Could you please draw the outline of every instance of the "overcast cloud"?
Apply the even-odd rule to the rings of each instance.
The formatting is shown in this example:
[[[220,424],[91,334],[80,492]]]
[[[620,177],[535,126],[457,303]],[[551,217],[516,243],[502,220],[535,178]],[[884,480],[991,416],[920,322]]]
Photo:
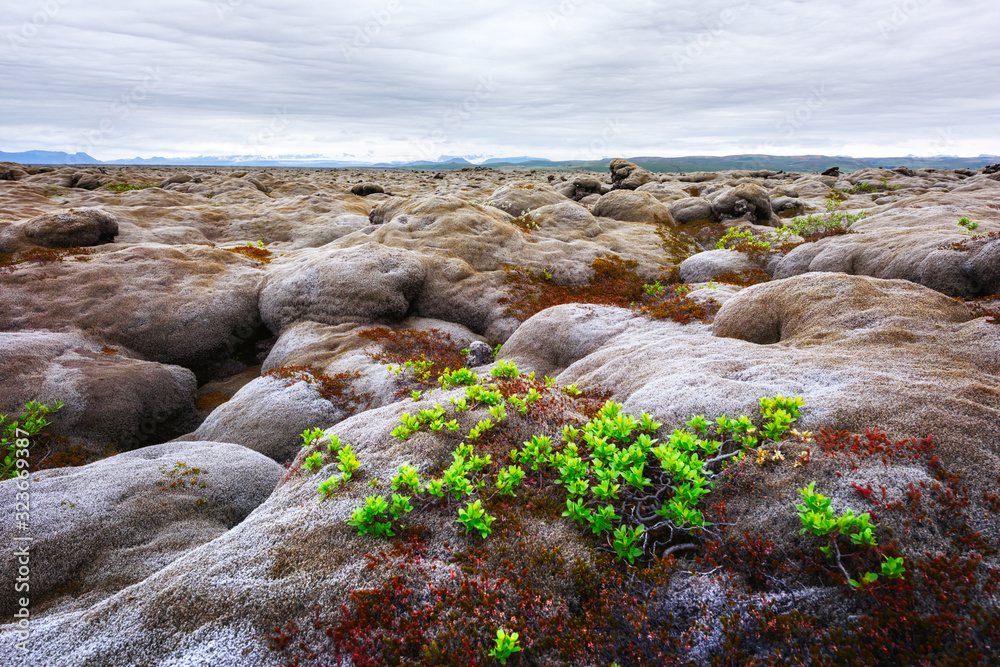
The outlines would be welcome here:
[[[382,160],[436,158],[440,155],[528,155],[558,159],[751,153],[878,156],[1000,153],[1000,4],[995,0],[839,0],[729,0],[600,2],[596,0],[518,0],[503,2],[400,0],[351,1],[193,0],[110,2],[99,0],[7,0],[0,21],[0,150],[80,150],[99,158],[241,154],[351,156]]]

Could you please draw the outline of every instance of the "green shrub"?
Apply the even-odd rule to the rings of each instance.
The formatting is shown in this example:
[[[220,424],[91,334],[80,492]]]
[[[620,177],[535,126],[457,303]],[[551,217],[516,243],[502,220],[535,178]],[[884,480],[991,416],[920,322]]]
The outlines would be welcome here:
[[[6,415],[0,415],[0,424],[3,428],[0,450],[5,456],[0,471],[0,480],[17,477],[17,462],[20,457],[27,457],[30,442],[29,438],[36,436],[51,423],[45,418],[49,413],[59,410],[64,404],[60,401],[50,407],[35,401],[26,403],[23,414],[18,419],[10,422]]]

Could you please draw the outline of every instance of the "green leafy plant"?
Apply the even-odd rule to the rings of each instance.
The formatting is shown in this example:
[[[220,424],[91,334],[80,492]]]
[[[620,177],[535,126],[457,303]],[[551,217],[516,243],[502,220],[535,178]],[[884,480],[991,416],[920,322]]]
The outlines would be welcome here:
[[[757,238],[751,230],[732,227],[727,232],[716,244],[716,249],[730,249],[745,253],[753,257],[762,257],[771,253],[773,249],[770,243],[766,240]]]
[[[644,530],[644,526],[641,525],[634,528],[623,526],[615,530],[613,534],[614,538],[612,545],[620,560],[627,560],[631,566],[634,562],[635,558],[639,556],[643,553],[641,549],[635,546]]]
[[[420,477],[416,468],[408,464],[398,467],[398,474],[391,480],[391,488],[394,490],[407,489],[412,493],[417,493],[421,487]]]
[[[959,225],[970,231],[974,231],[980,227],[979,223],[971,220],[968,218],[964,217],[959,220]]]
[[[390,508],[389,502],[382,496],[368,496],[366,500],[366,504],[354,511],[348,524],[356,527],[361,535],[369,534],[378,537],[390,537],[395,534],[391,528],[391,522],[384,519]]]
[[[500,379],[512,379],[517,378],[521,373],[514,362],[506,361],[499,361],[495,367],[490,372],[493,377]]]
[[[62,408],[64,404],[60,400],[51,407],[32,400],[26,404],[23,413],[17,420],[9,421],[7,415],[0,415],[0,425],[3,429],[0,444],[0,450],[4,455],[3,463],[0,467],[0,479],[12,478],[17,476],[17,461],[20,455],[26,457],[30,443],[30,439],[38,434],[51,423],[46,419],[47,415]]]
[[[491,516],[482,508],[480,499],[476,501],[467,505],[466,508],[459,510],[459,522],[466,528],[467,534],[477,530],[482,538],[487,537],[492,531],[491,526],[496,518]]]
[[[514,488],[520,485],[525,474],[524,470],[519,466],[511,465],[507,468],[498,470],[496,485],[497,492],[501,495],[514,496]]]
[[[478,376],[468,368],[461,368],[454,371],[446,369],[438,379],[443,389],[449,389],[454,386],[465,385],[474,385],[479,383]]]
[[[490,656],[500,661],[501,664],[506,665],[507,659],[513,654],[522,650],[519,645],[519,636],[517,632],[507,634],[505,628],[498,629],[494,647],[489,653]]]
[[[304,430],[301,436],[303,439],[303,447],[311,446],[315,441],[320,439],[324,434],[323,429],[317,428]]]
[[[343,480],[335,474],[328,477],[330,478],[318,484],[318,491],[323,498],[329,498],[335,491],[338,488],[342,485]]]
[[[661,294],[666,288],[660,284],[657,280],[654,284],[647,284],[643,286],[643,289],[646,294],[650,296],[657,296]]]
[[[869,572],[863,575],[860,583],[850,576],[844,565],[837,537],[841,535],[848,537],[854,545],[864,547],[873,547],[877,545],[869,514],[854,515],[853,511],[847,510],[841,517],[836,517],[830,506],[832,500],[815,491],[815,482],[811,482],[799,491],[804,503],[796,506],[802,526],[799,534],[810,533],[818,537],[828,537],[827,544],[818,548],[827,558],[833,558],[837,567],[848,584],[855,588],[876,581],[879,575]],[[883,572],[891,578],[899,578],[905,570],[902,566],[902,558],[889,558],[882,566]]]
[[[340,462],[338,468],[343,472],[343,479],[345,483],[351,479],[354,472],[360,467],[360,463],[354,454],[350,445],[346,444],[338,451],[337,455]]]
[[[126,183],[118,182],[105,184],[100,188],[108,191],[118,193],[145,189],[153,187],[158,187],[157,183],[150,182],[132,183]]]
[[[321,452],[316,452],[307,457],[303,465],[303,467],[310,470],[319,470],[323,465],[323,458]]]

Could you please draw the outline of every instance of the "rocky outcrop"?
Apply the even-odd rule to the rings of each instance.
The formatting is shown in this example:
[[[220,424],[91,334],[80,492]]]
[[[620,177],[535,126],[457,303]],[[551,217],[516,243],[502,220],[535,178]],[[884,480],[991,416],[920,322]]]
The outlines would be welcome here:
[[[594,205],[593,212],[596,216],[631,222],[646,222],[671,225],[675,223],[669,208],[647,192],[635,192],[627,190],[616,190],[605,195]]]
[[[198,421],[195,406],[196,377],[192,372],[182,367],[159,364],[135,358],[127,349],[108,347],[77,332],[19,331],[0,333],[0,384],[5,390],[0,399],[0,414],[19,415],[27,402],[36,400],[49,406],[61,401],[65,406],[49,416],[53,431],[69,438],[71,444],[83,442],[90,451],[98,452],[111,448],[122,451],[173,438],[194,428]],[[49,451],[55,455],[63,445],[55,442]]]
[[[518,216],[544,206],[560,203],[569,199],[548,185],[535,181],[520,181],[497,188],[487,200],[486,205],[498,208],[514,216]]]
[[[83,611],[144,580],[187,553],[218,538],[240,523],[271,494],[281,475],[281,467],[265,457],[238,445],[209,442],[176,442],[157,445],[122,454],[81,467],[33,472],[30,483],[32,525],[30,594],[34,611]],[[0,481],[0,508],[12,516],[19,488],[17,480]],[[0,558],[0,583],[13,591],[17,559],[8,549]],[[0,611],[8,618],[15,610],[15,596],[0,598]],[[0,527],[0,538],[7,544],[15,534],[13,521]]]
[[[723,192],[713,200],[712,204],[714,213],[721,221],[746,220],[754,224],[765,225],[775,225],[775,217],[771,207],[770,198],[766,190],[754,184],[743,184]]]
[[[644,168],[638,166],[624,159],[615,159],[610,162],[609,168],[611,172],[612,184],[613,189],[635,190],[654,179],[653,174]]]
[[[13,252],[31,247],[54,248],[87,247],[113,242],[119,231],[118,221],[115,216],[103,210],[93,208],[56,214],[41,215],[10,226],[0,232],[0,252]]]

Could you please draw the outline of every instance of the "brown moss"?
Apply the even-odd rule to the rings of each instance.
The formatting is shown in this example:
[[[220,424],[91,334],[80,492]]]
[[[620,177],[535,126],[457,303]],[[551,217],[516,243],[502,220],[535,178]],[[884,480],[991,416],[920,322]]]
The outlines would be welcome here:
[[[92,248],[84,247],[52,248],[37,247],[13,253],[0,253],[0,274],[12,272],[17,265],[36,262],[43,264],[62,262],[71,259],[77,261],[90,261],[88,256],[96,251]]]
[[[253,246],[241,246],[232,248],[225,248],[226,251],[238,254],[263,263],[268,263],[272,260],[273,253],[265,248]]]
[[[369,409],[374,396],[368,392],[360,394],[354,391],[351,382],[361,376],[360,371],[346,371],[330,376],[318,371],[302,366],[284,366],[267,372],[263,376],[285,380],[287,386],[300,381],[309,383],[323,398],[331,403],[336,407],[349,413]]]
[[[195,404],[197,409],[203,411],[210,411],[229,401],[232,396],[219,392],[208,392],[197,397]]]
[[[402,365],[411,360],[431,361],[432,365],[421,379],[421,384],[434,384],[446,369],[457,369],[465,366],[465,358],[458,345],[449,334],[438,329],[426,331],[409,328],[396,330],[385,327],[376,327],[359,332],[359,336],[378,344],[379,350],[367,352],[370,357],[382,363]]]
[[[500,303],[505,304],[507,313],[522,322],[541,311],[554,306],[575,303],[601,304],[633,309],[655,319],[672,319],[685,324],[695,320],[710,321],[717,309],[714,305],[702,305],[688,298],[683,290],[679,290],[677,285],[667,285],[660,294],[647,294],[644,288],[647,282],[635,271],[639,264],[633,260],[624,260],[616,255],[596,258],[592,265],[594,273],[588,284],[581,286],[560,285],[554,282],[548,272],[535,272],[529,269],[506,266],[507,296],[501,298]]]
[[[715,282],[730,284],[744,287],[748,287],[752,285],[764,283],[770,281],[770,277],[764,269],[756,268],[738,272],[732,271],[721,274],[715,278]]]

